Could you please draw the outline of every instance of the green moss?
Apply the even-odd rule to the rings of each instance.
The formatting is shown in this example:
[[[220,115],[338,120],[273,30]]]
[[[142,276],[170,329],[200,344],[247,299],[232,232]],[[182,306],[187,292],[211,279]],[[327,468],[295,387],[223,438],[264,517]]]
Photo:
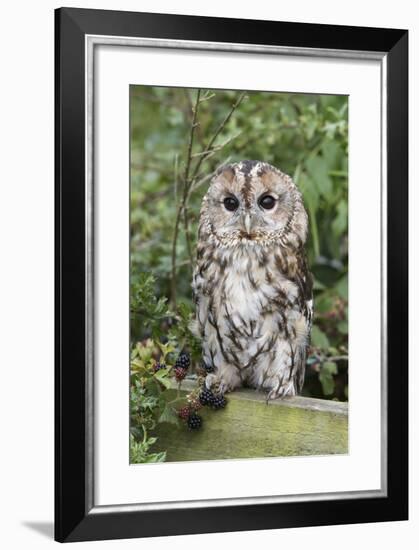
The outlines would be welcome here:
[[[155,434],[159,439],[152,450],[159,451],[167,450],[167,461],[174,461],[268,457],[343,454],[348,453],[348,419],[346,414],[339,414],[277,404],[268,404],[258,399],[244,399],[240,396],[231,394],[226,409],[217,411],[204,408],[200,411],[203,421],[203,428],[196,432],[189,431],[184,423],[179,427],[169,424],[159,424]]]

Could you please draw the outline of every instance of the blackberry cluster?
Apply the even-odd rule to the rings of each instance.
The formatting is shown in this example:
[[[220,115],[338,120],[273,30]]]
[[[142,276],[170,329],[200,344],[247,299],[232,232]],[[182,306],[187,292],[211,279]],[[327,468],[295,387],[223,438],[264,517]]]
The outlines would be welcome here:
[[[215,395],[213,399],[211,405],[213,409],[220,409],[225,407],[227,403],[227,401],[224,395]]]
[[[210,389],[204,388],[201,392],[199,396],[199,400],[202,405],[210,405],[213,403],[214,397],[215,397],[213,393]]]
[[[226,407],[227,401],[223,394],[214,394],[211,390],[204,387],[199,395],[199,399],[201,404],[210,406],[214,409],[220,409]]]
[[[187,371],[186,369],[179,367],[175,367],[174,370],[175,379],[179,382],[183,380],[185,378]]]
[[[190,358],[189,354],[185,352],[181,352],[178,357],[175,364],[175,368],[181,368],[185,370],[189,369],[190,363]]]
[[[193,430],[200,429],[202,425],[202,419],[198,414],[194,412],[188,417],[187,424],[189,428],[189,429]]]
[[[162,369],[166,369],[166,365],[163,363],[159,363],[159,362],[155,364],[153,368],[153,371],[156,372]]]

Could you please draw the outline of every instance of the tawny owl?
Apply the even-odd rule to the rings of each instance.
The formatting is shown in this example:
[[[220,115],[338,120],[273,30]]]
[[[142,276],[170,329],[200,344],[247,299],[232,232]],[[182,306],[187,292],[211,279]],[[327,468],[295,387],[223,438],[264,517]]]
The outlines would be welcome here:
[[[209,373],[204,381],[207,387],[223,393],[244,385],[266,391],[268,399],[295,395],[301,391],[304,380],[306,349],[309,342],[312,318],[312,277],[308,269],[304,249],[308,228],[308,218],[302,200],[301,194],[290,177],[271,165],[258,161],[244,161],[224,166],[216,173],[203,200],[200,215],[196,267],[193,278],[193,290],[196,307],[196,328],[202,340],[204,365]]]

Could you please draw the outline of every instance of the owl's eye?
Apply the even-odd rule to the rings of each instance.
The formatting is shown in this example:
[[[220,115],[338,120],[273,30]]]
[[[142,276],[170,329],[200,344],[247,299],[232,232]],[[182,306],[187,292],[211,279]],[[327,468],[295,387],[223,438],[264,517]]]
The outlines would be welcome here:
[[[238,209],[239,204],[238,200],[234,197],[226,197],[223,202],[223,203],[225,207],[228,211],[234,211]]]
[[[263,195],[259,200],[259,205],[264,209],[268,210],[272,209],[275,205],[276,201],[274,197],[270,195]]]

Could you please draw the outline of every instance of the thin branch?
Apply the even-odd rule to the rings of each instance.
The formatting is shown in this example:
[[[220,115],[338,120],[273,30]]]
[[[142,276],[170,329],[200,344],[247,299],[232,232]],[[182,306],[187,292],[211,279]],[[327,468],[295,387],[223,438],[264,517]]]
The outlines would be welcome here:
[[[192,124],[194,110],[194,106],[191,99],[190,95],[189,90],[185,89],[184,91],[185,99],[186,97],[187,108],[184,114],[186,119]],[[206,147],[205,146],[201,128],[199,124],[196,128],[195,136],[199,143],[202,148]],[[199,105],[204,101],[205,96],[201,96],[199,101]]]
[[[212,171],[212,172],[204,176],[200,179],[197,182],[196,180],[192,186],[191,185],[190,194],[191,194],[202,185],[206,183],[208,181],[214,176],[215,172],[216,171]]]
[[[201,91],[202,90],[198,89],[196,99],[195,106],[193,110],[193,116],[190,134],[187,157],[187,162],[186,164],[184,178],[185,187],[186,189],[189,181],[189,174],[191,162],[192,154],[192,150],[195,131],[197,124],[197,116]],[[184,191],[184,197],[186,194]]]
[[[176,205],[177,203],[177,198],[178,178],[178,154],[175,155],[174,164],[174,170],[175,174],[174,181],[174,199]]]
[[[213,155],[216,151],[217,152],[222,149],[232,141],[241,135],[241,131],[236,134],[232,136],[219,145],[215,146],[210,150],[206,150],[198,153],[194,153],[191,158],[196,158],[205,155],[208,157]]]
[[[202,155],[196,165],[192,177],[192,181],[199,172],[202,163],[207,157],[210,153],[216,140],[218,136],[222,131],[230,119],[235,110],[237,109],[243,100],[246,94],[247,93],[243,92],[232,106],[230,110],[225,117],[206,146],[206,150],[207,154],[206,155]]]
[[[227,164],[231,161],[232,157],[228,156],[222,163],[217,164],[214,169],[213,167],[211,171],[212,172],[205,174],[207,175],[202,175],[198,174],[193,183],[190,189],[190,195],[196,190],[211,179],[215,174],[223,165]]]
[[[177,270],[176,261],[177,243],[179,231],[179,226],[182,215],[185,211],[186,202],[188,197],[188,188],[190,185],[190,176],[191,158],[195,131],[197,124],[197,116],[201,92],[198,88],[195,104],[193,111],[193,116],[190,133],[184,177],[183,192],[183,196],[182,201],[178,208],[175,224],[172,245],[172,263],[171,286],[171,302],[173,307],[176,306],[176,286]],[[187,216],[184,217],[185,225],[185,230],[187,227]]]
[[[331,356],[329,357],[325,356],[324,361],[330,362],[329,361],[335,362],[338,361],[348,361],[348,355],[340,355],[336,356]]]
[[[193,111],[193,117],[187,161],[184,178],[184,192],[182,208],[183,208],[185,235],[188,255],[192,266],[193,259],[191,239],[189,229],[188,210],[187,205],[189,194],[189,190],[191,186],[193,179],[190,179],[190,168],[193,156],[192,152],[193,140],[195,133],[195,128],[199,126],[197,122],[197,117],[200,101],[201,91],[200,88],[197,92],[196,102]]]
[[[207,91],[203,97],[201,97],[200,102],[201,103],[202,103],[211,99],[216,96],[216,94],[212,92]]]
[[[186,204],[185,205],[183,210],[184,214],[184,226],[186,242],[188,255],[190,260],[190,264],[192,267],[193,260],[193,256],[191,238],[189,227],[188,208]]]

